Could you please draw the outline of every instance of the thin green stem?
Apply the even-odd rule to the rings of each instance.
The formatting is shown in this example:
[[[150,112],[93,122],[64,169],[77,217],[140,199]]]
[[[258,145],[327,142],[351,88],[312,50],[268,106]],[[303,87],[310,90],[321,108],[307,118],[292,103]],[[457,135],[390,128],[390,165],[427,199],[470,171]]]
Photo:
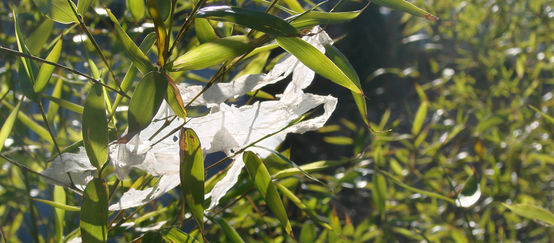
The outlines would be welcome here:
[[[185,21],[178,32],[178,33],[170,48],[168,52],[168,56],[170,56],[173,50],[182,37],[184,33],[185,32],[189,29],[191,25],[198,10],[203,6],[204,6],[207,1],[208,0],[200,0],[196,6],[194,8],[190,15]]]

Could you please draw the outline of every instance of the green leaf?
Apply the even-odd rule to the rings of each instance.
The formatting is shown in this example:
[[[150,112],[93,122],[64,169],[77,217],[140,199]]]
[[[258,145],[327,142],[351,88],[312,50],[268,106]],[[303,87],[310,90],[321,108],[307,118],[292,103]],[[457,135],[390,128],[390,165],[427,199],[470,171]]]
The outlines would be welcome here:
[[[109,17],[114,24],[114,28],[119,39],[122,43],[125,50],[127,54],[133,63],[139,70],[141,73],[145,74],[151,71],[156,70],[153,65],[148,58],[133,41],[127,34],[123,29],[116,18],[111,12],[111,11],[107,9],[107,14],[108,12]]]
[[[255,30],[278,36],[300,36],[300,32],[295,28],[285,21],[275,16],[262,12],[248,9],[226,6],[211,6],[209,7],[205,7],[199,10],[196,16],[198,18],[207,18],[220,21],[230,22],[248,27]]]
[[[82,201],[80,219],[80,223],[81,235],[83,242],[107,242],[108,205],[108,185],[100,178],[95,178],[89,182],[85,189]]]
[[[46,42],[47,42],[48,38],[52,32],[54,24],[54,23],[55,22],[48,18],[44,18],[41,24],[36,28],[32,34],[27,37],[27,48],[28,46],[30,52],[34,55],[39,55],[40,51]]]
[[[519,204],[511,205],[504,203],[502,203],[503,206],[509,209],[514,213],[522,217],[523,217],[534,220],[539,220],[548,224],[552,226],[554,226],[554,214],[551,212],[543,208],[534,205],[524,204]]]
[[[200,42],[203,43],[211,41],[218,38],[217,33],[216,35],[215,31],[207,19],[199,18],[195,18],[194,20],[196,35]]]
[[[63,242],[63,232],[65,221],[65,211],[67,210],[60,208],[55,208],[54,212],[55,212],[54,220],[55,226],[55,231],[54,242],[59,242],[59,243]],[[54,186],[53,197],[55,203],[60,204],[66,206],[66,194],[64,188],[60,186]]]
[[[42,96],[45,98],[56,104],[57,104],[69,110],[73,111],[77,113],[82,114],[84,109],[83,106],[81,106],[77,104],[72,103],[66,100],[61,99],[56,97],[50,96]]]
[[[47,204],[57,209],[59,209],[63,211],[80,211],[81,209],[80,207],[67,205],[66,206],[65,202],[60,202],[45,200],[44,199],[32,198],[35,202],[36,201]],[[62,188],[63,190],[63,187]]]
[[[255,147],[263,149],[269,152],[273,155],[278,157],[278,158],[294,168],[298,169],[300,172],[308,178],[319,183],[324,184],[324,183],[311,175],[307,172],[305,171],[294,162],[282,154],[277,151],[261,146],[255,146]]]
[[[185,119],[187,114],[179,89],[169,75],[164,75],[167,79],[167,90],[166,94],[165,99],[174,112],[176,116]]]
[[[128,116],[129,130],[129,134],[134,134],[149,125],[152,119],[157,112],[167,91],[167,80],[163,74],[156,72],[148,72],[139,83],[136,88],[129,104]]]
[[[43,63],[40,68],[35,82],[33,88],[35,93],[39,94],[43,91],[51,76],[55,68],[55,66],[45,63]],[[46,58],[46,60],[53,63],[57,63],[60,57],[62,48],[62,38],[59,38],[58,40]]]
[[[318,162],[314,162],[307,164],[299,166],[299,168],[291,168],[282,170],[274,174],[273,177],[276,179],[287,177],[302,173],[302,171],[309,172],[307,173],[321,170],[340,165],[345,163],[348,161],[316,161]]]
[[[158,57],[158,64],[162,67],[164,67],[166,62],[166,56],[168,51],[169,45],[169,39],[168,34],[161,15],[160,8],[166,7],[167,3],[171,3],[171,1],[147,0],[147,7],[148,11],[154,22],[157,37]]]
[[[146,8],[144,0],[126,0],[126,2],[127,8],[133,17],[137,22],[141,20],[144,16]]]
[[[12,110],[10,114],[6,119],[3,124],[1,129],[0,130],[0,152],[1,152],[5,142],[8,137],[12,131],[14,125],[21,106],[22,101],[21,99],[17,105],[16,105],[15,109]]]
[[[276,216],[280,221],[285,230],[288,234],[292,236],[292,228],[288,218],[287,214],[275,185],[274,185],[272,181],[269,173],[267,169],[259,157],[252,152],[248,151],[243,154],[243,160],[246,166],[251,178],[255,185],[257,189],[262,196],[266,202],[269,208]]]
[[[423,100],[419,107],[415,117],[414,120],[412,127],[412,133],[413,135],[417,135],[420,131],[422,127],[427,114],[428,106],[429,102],[427,100]]]
[[[214,40],[201,45],[192,49],[183,55],[177,58],[173,63],[173,69],[179,71],[204,69],[232,59],[248,51],[251,45],[248,42],[248,38],[242,35],[238,35]]]
[[[219,217],[215,217],[210,219],[217,224],[222,230],[228,242],[237,243],[244,243],[244,241],[240,236],[238,232],[226,221],[223,218]]]
[[[20,57],[21,65],[19,65],[18,73],[20,85],[24,95],[32,99],[36,98],[33,88],[34,83],[38,70],[36,64],[29,59],[24,57]],[[15,11],[12,11],[14,23],[16,41],[18,46],[18,50],[26,54],[31,54],[26,45],[17,20],[16,16]]]
[[[297,29],[303,29],[312,27],[318,25],[334,24],[346,22],[354,19],[358,17],[363,10],[357,10],[359,11],[345,12],[320,12],[312,11],[298,15],[292,16],[286,19],[291,20],[290,24]]]
[[[67,24],[75,22],[78,22],[72,8],[71,3],[73,6],[73,8],[76,8],[72,1],[64,0],[33,0],[37,8],[45,15],[58,23]]]
[[[47,120],[50,121],[54,121],[55,118],[59,110],[59,105],[57,102],[53,102],[51,101],[48,106],[47,116]],[[55,99],[59,99],[61,95],[62,90],[63,86],[63,79],[59,78],[58,78],[52,92],[52,96],[48,96]],[[81,115],[82,113],[82,108],[81,110]]]
[[[204,228],[203,222],[204,210],[203,204],[204,200],[204,161],[199,138],[193,130],[189,128],[182,128],[181,130],[179,143],[180,151],[180,182],[182,192],[187,206],[190,210],[193,217],[202,233]]]
[[[455,202],[452,198],[432,192],[422,190],[408,185],[404,183],[399,179],[395,177],[389,173],[385,171],[379,170],[378,172],[383,175],[390,179],[391,181],[397,185],[406,189],[413,192],[422,194],[430,197],[439,199],[444,200],[450,203],[455,203]]]
[[[380,174],[375,174],[373,177],[373,191],[372,189],[373,200],[377,206],[379,211],[381,215],[383,215],[385,211],[385,205],[387,197],[387,187],[386,180],[384,176]]]
[[[77,12],[82,15],[86,13],[86,12],[89,8],[94,2],[96,0],[78,0],[77,8]]]
[[[349,79],[361,90],[362,90],[361,82],[357,73],[354,68],[345,56],[333,45],[325,44],[326,54]],[[352,95],[357,107],[360,114],[365,124],[369,127],[370,125],[368,118],[367,107],[365,97],[361,94],[351,91]]]
[[[53,142],[51,137],[48,131],[43,127],[37,123],[32,119],[28,116],[22,112],[19,112],[17,115],[18,120],[34,132],[43,139],[52,143]],[[14,106],[8,103],[4,100],[1,102],[12,111],[15,109]]]
[[[309,222],[305,222],[302,226],[299,239],[299,243],[311,243],[315,242],[316,238],[317,235],[315,226],[313,223]]]
[[[93,84],[86,98],[82,119],[82,135],[85,149],[91,164],[100,170],[107,160],[108,156],[108,144],[109,140],[108,133],[108,127],[106,115],[106,108],[104,100],[102,87],[98,84]]]
[[[438,20],[438,18],[437,17],[432,15],[424,10],[421,9],[411,3],[404,0],[370,0],[370,1],[379,5],[406,12],[411,14],[415,16],[422,17],[429,20],[434,21]]]
[[[538,113],[549,122],[549,123],[554,124],[554,117],[550,116],[547,114],[541,111],[535,107],[531,105],[529,105],[530,108],[534,110],[534,111]]]
[[[481,195],[481,192],[479,182],[476,173],[473,173],[466,181],[456,201],[457,205],[463,207],[469,207],[476,203],[479,199]]]
[[[343,71],[321,52],[310,44],[299,38],[291,37],[277,37],[276,40],[281,47],[296,57],[305,65],[320,75],[359,94],[363,94],[360,88],[356,85],[355,81],[351,80]]]
[[[178,229],[174,227],[171,228],[167,230],[162,230],[162,235],[163,239],[169,242],[173,242],[178,243],[176,242],[183,243],[199,243],[195,238],[186,233],[185,233]]]

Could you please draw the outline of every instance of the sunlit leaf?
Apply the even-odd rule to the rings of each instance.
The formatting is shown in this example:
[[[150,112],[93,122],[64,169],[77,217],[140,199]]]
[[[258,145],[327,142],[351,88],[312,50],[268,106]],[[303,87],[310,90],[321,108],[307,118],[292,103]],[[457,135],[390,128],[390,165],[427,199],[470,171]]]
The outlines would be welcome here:
[[[425,100],[420,104],[412,125],[412,133],[413,135],[417,135],[420,131],[422,127],[427,114],[427,110],[429,102]]]
[[[59,110],[59,106],[61,106],[56,102],[50,102],[48,106],[47,116],[47,120],[49,121],[53,121]],[[52,96],[48,96],[55,99],[59,99],[61,96],[63,85],[63,81],[60,77],[56,82],[52,92]],[[81,109],[81,113],[82,115],[82,111]]]
[[[346,22],[354,19],[358,17],[363,10],[347,12],[321,12],[311,11],[304,14],[289,17],[288,19],[293,19],[290,23],[292,26],[298,29],[303,29],[312,27],[317,25],[334,24]]]
[[[302,39],[293,37],[277,37],[276,40],[279,45],[288,52],[295,56],[297,58],[305,65],[320,75],[359,94],[364,93],[356,86],[355,81],[350,80],[346,74],[326,56],[314,47]]]
[[[178,243],[176,242],[183,243],[199,243],[195,238],[184,232],[174,227],[171,228],[166,230],[162,231],[162,238],[168,242],[173,242]]]
[[[172,79],[167,75],[164,76],[167,78],[167,90],[165,98],[167,102],[168,103],[175,114],[175,115],[184,119],[185,119],[187,114],[184,106],[181,94],[178,88]]]
[[[56,104],[61,106],[67,109],[75,112],[81,114],[83,113],[84,107],[74,103],[72,103],[66,100],[61,99],[56,97],[50,96],[42,96],[45,98]]]
[[[232,36],[211,41],[194,48],[176,59],[173,63],[173,69],[182,71],[187,70],[194,70],[207,68],[221,63],[225,61],[230,60],[246,52],[250,47],[247,36]]]
[[[35,82],[33,88],[35,93],[39,94],[43,91],[51,76],[55,68],[55,66],[45,63],[43,63],[40,68]],[[60,57],[62,49],[62,37],[56,43],[46,58],[46,60],[55,63],[57,63]]]
[[[531,105],[529,105],[529,107],[538,113],[549,122],[549,123],[554,124],[554,117],[551,116],[541,111],[535,107]]]
[[[159,12],[164,10],[159,8],[165,8],[167,4],[171,5],[171,1],[147,0],[147,7],[148,11],[154,22],[157,37],[158,57],[158,64],[164,68],[166,62],[165,58],[168,51],[169,45],[169,39],[168,35],[163,19],[163,13]]]
[[[38,135],[43,139],[47,141],[52,142],[52,139],[47,129],[37,123],[32,119],[28,116],[22,112],[19,112],[17,115],[18,120]],[[2,100],[2,104],[9,108],[12,112],[15,108],[14,106]]]
[[[387,172],[379,169],[379,173],[384,175],[390,180],[397,185],[413,192],[422,194],[430,197],[439,199],[444,200],[451,203],[456,203],[453,199],[446,196],[442,195],[436,193],[423,190],[410,186],[404,183],[399,179],[395,177]]]
[[[83,242],[107,242],[108,200],[108,188],[106,183],[100,178],[96,178],[88,183],[84,192],[81,208],[80,223],[81,235]]]
[[[215,217],[210,219],[217,224],[222,230],[228,242],[237,243],[243,243],[244,241],[236,230],[224,219],[220,217]]]
[[[44,18],[44,19],[40,25],[34,30],[32,34],[27,37],[27,46],[30,52],[35,55],[38,55],[43,46],[47,41],[53,29],[54,25],[54,21],[48,18]]]
[[[57,209],[59,209],[63,211],[80,211],[81,209],[80,207],[67,205],[65,203],[54,201],[45,200],[43,199],[33,198],[35,201],[47,204]],[[60,201],[61,200],[61,196],[59,196]],[[62,188],[63,190],[63,187],[59,187]],[[60,186],[55,186],[58,187]]]
[[[78,0],[77,8],[77,12],[82,15],[86,13],[86,12],[89,8],[95,1],[96,0]]]
[[[136,21],[141,21],[144,16],[146,8],[144,0],[126,0],[126,2],[127,8],[135,20]]]
[[[502,205],[509,209],[514,213],[522,217],[523,217],[534,220],[539,220],[548,224],[552,226],[554,226],[554,213],[551,212],[543,208],[534,205],[524,204],[517,204],[511,205],[504,203],[502,203]]]
[[[133,41],[122,28],[118,21],[115,17],[110,10],[107,10],[109,17],[114,24],[114,28],[119,40],[120,40],[128,56],[141,73],[146,74],[151,71],[155,69],[153,65],[148,58]]]
[[[68,24],[74,22],[78,22],[72,8],[71,3],[76,10],[77,8],[72,1],[64,0],[33,0],[37,8],[44,14],[48,17],[59,23]]]
[[[149,125],[152,119],[157,112],[167,91],[167,79],[163,74],[156,72],[148,72],[139,83],[136,88],[129,104],[128,116],[129,134],[132,134],[139,131]]]
[[[258,156],[252,152],[248,151],[243,154],[243,161],[244,161],[251,178],[259,192],[262,196],[266,202],[269,208],[275,215],[280,221],[286,232],[290,235],[292,234],[292,228],[288,218],[287,213],[284,207],[278,192],[275,186],[271,180],[270,174],[265,166]]]
[[[16,105],[15,109],[12,110],[10,114],[3,123],[1,128],[0,131],[0,152],[1,152],[6,140],[12,131],[14,125],[21,106],[22,101],[21,101]]]
[[[346,163],[346,161],[316,161],[318,162],[314,162],[307,164],[299,166],[299,168],[291,168],[282,170],[274,174],[273,177],[277,179],[286,177],[302,173],[301,169],[302,170],[309,173],[310,172],[318,171],[340,165]]]
[[[108,135],[108,127],[106,115],[106,108],[104,100],[102,87],[98,84],[93,84],[86,98],[82,119],[82,135],[85,149],[91,164],[100,170],[107,161],[108,155],[108,144],[109,140]]]
[[[259,11],[242,8],[226,6],[211,6],[209,7],[205,7],[199,10],[196,16],[198,18],[207,18],[215,20],[230,22],[248,27],[259,31],[278,36],[300,36],[300,33],[292,26],[284,20],[272,15]]]
[[[203,232],[204,223],[203,225],[204,207],[203,208],[204,197],[204,160],[199,138],[193,130],[189,128],[182,128],[181,130],[179,143],[180,151],[180,183],[182,192],[185,199],[186,206],[190,209],[191,213],[201,232]]]
[[[217,33],[216,35],[215,31],[207,19],[201,18],[196,18],[194,19],[195,25],[196,37],[198,38],[201,43],[203,43],[211,41],[218,38]]]
[[[66,209],[60,208],[55,208],[54,213],[55,232],[54,241],[57,242],[62,242],[63,240],[63,231],[65,223],[65,213]],[[67,206],[66,203],[66,195],[65,190],[63,187],[59,186],[54,186],[53,197],[55,203]]]
[[[404,0],[371,0],[371,2],[373,2],[379,5],[406,12],[416,16],[423,17],[426,19],[433,21],[438,20],[438,18],[437,17],[432,15],[424,10],[421,9],[409,2]]]

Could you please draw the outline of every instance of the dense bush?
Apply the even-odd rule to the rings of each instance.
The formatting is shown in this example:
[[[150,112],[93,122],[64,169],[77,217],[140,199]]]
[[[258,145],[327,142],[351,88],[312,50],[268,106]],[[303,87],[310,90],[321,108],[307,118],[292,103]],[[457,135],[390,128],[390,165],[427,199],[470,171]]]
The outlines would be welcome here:
[[[415,1],[416,5],[429,10],[440,19],[400,0],[376,0],[366,8],[365,3],[347,2],[315,4],[310,1],[245,1],[233,2],[173,1],[135,1],[79,1],[73,10],[66,0],[45,0],[1,2],[0,116],[3,122],[0,134],[0,233],[5,242],[54,242],[77,241],[91,242],[168,241],[262,242],[471,241],[553,241],[554,154],[553,133],[554,10],[548,0],[520,1]],[[228,4],[236,7],[200,8]],[[59,64],[55,69],[43,59]],[[335,39],[335,48],[324,29]]]

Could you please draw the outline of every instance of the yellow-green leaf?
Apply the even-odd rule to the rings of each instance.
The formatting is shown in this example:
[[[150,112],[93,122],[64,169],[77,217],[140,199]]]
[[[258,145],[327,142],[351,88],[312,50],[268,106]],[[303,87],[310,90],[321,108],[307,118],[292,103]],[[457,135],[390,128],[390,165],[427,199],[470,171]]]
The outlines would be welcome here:
[[[210,219],[217,224],[223,231],[224,235],[225,235],[228,242],[237,243],[243,243],[244,241],[240,236],[238,232],[226,221],[223,218],[219,217],[215,217]]]
[[[271,180],[270,174],[260,158],[252,152],[248,151],[243,154],[243,160],[247,168],[249,174],[257,189],[262,196],[266,202],[269,208],[275,215],[280,221],[286,232],[290,235],[292,235],[292,228],[285,209],[278,193],[276,187]]]
[[[416,114],[412,127],[412,133],[413,135],[417,135],[420,131],[422,127],[427,114],[428,106],[428,101],[426,100],[424,100],[420,105]]]
[[[106,108],[104,100],[102,87],[98,84],[93,84],[86,98],[82,119],[82,133],[83,141],[86,152],[91,164],[100,170],[107,160],[108,156],[108,144],[109,140],[108,135],[108,127],[106,115]]]
[[[162,231],[162,238],[168,242],[173,242],[178,243],[176,242],[183,243],[198,243],[198,242],[195,238],[184,232],[174,227]]]
[[[230,60],[246,52],[250,47],[247,36],[239,35],[214,40],[201,45],[192,49],[183,55],[177,58],[173,63],[173,69],[179,71],[204,69],[221,63],[225,61]]]
[[[6,140],[10,134],[15,123],[22,101],[19,101],[19,102],[16,106],[11,112],[4,122],[1,129],[0,130],[0,151],[1,153],[3,147]]]
[[[65,202],[54,201],[44,200],[45,199],[31,198],[35,201],[47,204],[57,209],[59,209],[63,211],[80,211],[81,209],[81,208],[76,206],[66,205]],[[61,195],[58,195],[58,199],[61,200]],[[62,187],[61,187],[62,189],[64,188]]]
[[[29,50],[33,55],[37,55],[39,54],[42,47],[47,41],[53,29],[54,23],[55,22],[48,18],[44,18],[41,24],[36,28],[32,34],[27,37],[27,46]]]
[[[136,21],[141,21],[144,16],[146,7],[145,4],[144,0],[126,0],[126,2],[127,8],[135,20]]]
[[[24,57],[20,57],[21,65],[19,65],[18,74],[20,86],[22,91],[23,91],[24,95],[32,99],[36,98],[33,88],[34,82],[36,78],[38,72],[38,68],[36,64],[29,59]],[[15,36],[19,51],[29,55],[31,54],[27,47],[22,34],[17,20],[15,11],[12,11],[13,18],[14,22]]]
[[[82,15],[83,15],[94,2],[96,0],[78,0],[77,8],[77,12]]]
[[[534,205],[524,204],[517,204],[511,205],[504,203],[502,205],[509,209],[514,213],[522,217],[523,217],[534,220],[539,220],[548,224],[552,226],[554,226],[554,213],[551,212],[543,208]]]
[[[122,43],[125,50],[127,54],[131,60],[141,73],[145,74],[155,69],[153,65],[148,58],[133,41],[122,28],[118,21],[115,17],[110,10],[107,10],[109,17],[114,24],[114,28],[119,39]]]
[[[299,166],[299,168],[290,168],[282,170],[274,174],[273,177],[276,179],[291,176],[302,173],[302,171],[309,172],[307,173],[321,170],[340,165],[347,162],[348,161],[316,161],[318,162],[314,162],[307,164]]]
[[[173,111],[175,115],[184,119],[185,119],[187,114],[185,108],[182,98],[182,97],[178,88],[170,76],[166,75],[165,76],[167,79],[167,90],[166,94],[165,99]]]
[[[203,43],[211,41],[218,38],[217,33],[216,35],[215,31],[207,19],[200,18],[196,18],[194,19],[196,35],[200,42]]]
[[[45,98],[56,104],[61,106],[69,110],[73,111],[77,113],[82,114],[84,109],[83,106],[77,105],[79,104],[72,103],[66,100],[61,99],[56,97],[50,96],[42,96]]]
[[[156,72],[148,72],[139,83],[136,88],[129,104],[128,116],[129,134],[134,134],[149,125],[152,119],[157,112],[167,91],[167,80],[163,74]]]
[[[51,76],[55,68],[55,66],[45,63],[43,63],[40,68],[35,82],[33,88],[35,93],[39,94],[43,91]],[[57,63],[60,57],[62,48],[62,38],[59,38],[58,40],[46,58],[46,60],[53,63]]]
[[[371,2],[373,2],[379,5],[406,12],[419,17],[423,17],[429,20],[434,21],[439,19],[437,17],[432,15],[426,11],[418,7],[407,1],[403,0],[371,0]]]
[[[43,139],[50,142],[53,142],[48,130],[37,123],[31,118],[24,113],[20,111],[17,115],[18,120],[34,132]],[[3,100],[2,103],[11,110],[13,111],[15,109],[14,106]]]
[[[235,7],[225,6],[208,6],[210,7],[205,7],[199,10],[196,16],[198,18],[207,18],[215,20],[230,22],[248,27],[255,30],[278,36],[300,36],[300,32],[284,20],[272,15],[259,11]]]
[[[203,221],[204,209],[203,205],[204,199],[204,163],[200,141],[193,130],[189,128],[181,128],[179,145],[180,149],[180,180],[181,190],[185,199],[186,206],[190,209],[192,215],[201,232],[203,232]]]
[[[363,10],[357,10],[359,11],[345,12],[320,12],[312,11],[298,15],[292,16],[288,18],[292,20],[290,23],[292,26],[298,29],[303,29],[311,27],[318,25],[332,24],[341,23],[352,20],[359,16]]]
[[[169,45],[169,40],[167,31],[163,20],[161,14],[161,9],[165,4],[161,2],[168,3],[172,3],[169,1],[147,0],[147,7],[148,11],[154,22],[157,37],[158,57],[158,64],[162,67],[164,67],[166,62],[165,58],[168,51]]]
[[[385,211],[385,205],[387,197],[387,187],[386,180],[384,176],[380,174],[375,174],[373,177],[373,191],[372,189],[373,200],[377,206],[379,211],[381,215],[383,215]]]
[[[48,17],[59,23],[68,24],[74,22],[78,22],[72,8],[71,3],[75,9],[77,8],[73,2],[74,1],[62,0],[33,0],[37,8],[44,14]]]
[[[320,51],[302,39],[294,37],[276,37],[277,44],[296,57],[305,65],[320,75],[326,78],[359,94],[363,94],[360,88],[356,85],[355,81],[351,80],[344,72]]]
[[[49,121],[53,121],[54,120],[57,113],[58,113],[59,107],[60,106],[57,102],[53,102],[51,101],[48,106],[47,116],[47,120]],[[63,86],[63,79],[59,78],[58,78],[52,92],[52,96],[48,96],[56,99],[60,99]],[[81,110],[81,115],[82,113],[82,108]]]
[[[60,243],[63,242],[63,232],[65,221],[65,213],[66,209],[60,208],[55,208],[54,212],[55,212],[54,218],[55,228],[54,242]],[[64,188],[60,186],[54,186],[53,197],[55,203],[66,206],[70,207],[72,206],[65,205],[66,203],[66,194]]]
[[[85,189],[81,206],[80,223],[81,235],[83,242],[107,242],[108,200],[108,188],[106,183],[100,178],[95,178],[88,183]]]

